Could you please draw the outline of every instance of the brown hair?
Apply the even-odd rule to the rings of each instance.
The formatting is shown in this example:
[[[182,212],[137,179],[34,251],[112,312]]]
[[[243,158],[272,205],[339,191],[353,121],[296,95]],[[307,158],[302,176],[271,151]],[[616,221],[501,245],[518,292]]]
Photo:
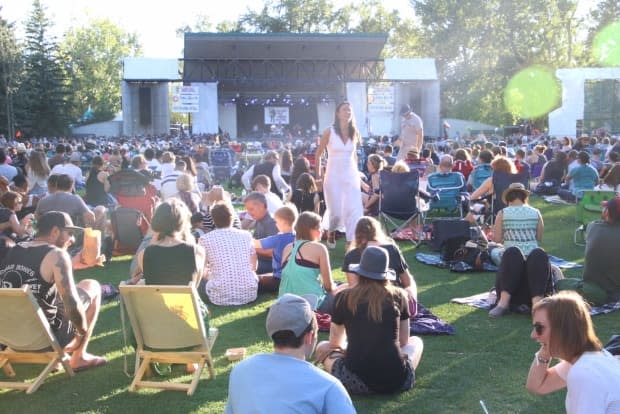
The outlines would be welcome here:
[[[402,289],[392,285],[386,280],[375,280],[363,277],[360,277],[358,283],[351,288],[343,291],[337,298],[337,300],[344,300],[346,306],[351,313],[355,315],[360,305],[366,301],[367,307],[368,317],[371,321],[379,323],[382,321],[382,311],[385,300],[389,298],[393,301],[399,294],[406,295]]]
[[[230,227],[233,219],[233,212],[231,207],[228,203],[222,202],[218,202],[209,210],[216,228],[225,228]]]
[[[307,173],[302,173],[299,177],[296,182],[296,188],[303,192],[310,193],[314,193],[318,191],[317,187],[316,182],[311,174]]]
[[[358,143],[360,138],[360,134],[358,129],[356,125],[355,118],[352,111],[352,117],[348,124],[348,137],[352,140],[354,145]],[[343,136],[342,132],[340,129],[340,125],[338,117],[338,113],[343,106],[347,105],[351,106],[351,104],[345,101],[341,103],[336,107],[334,117],[334,122],[333,126],[335,131],[339,136]]]
[[[365,249],[369,241],[376,241],[380,243],[389,243],[390,241],[384,233],[378,220],[375,219],[369,216],[363,216],[358,221],[355,228],[355,247],[362,250]]]
[[[0,197],[0,203],[5,207],[8,209],[13,210],[16,208],[17,203],[21,201],[22,197],[19,193],[11,191],[9,191],[5,193]]]
[[[513,162],[509,159],[503,156],[496,156],[491,163],[492,171],[499,172],[503,172],[511,174],[515,174],[518,172]]]
[[[595,333],[589,311],[589,307],[578,293],[571,291],[562,291],[552,296],[544,298],[533,306],[532,315],[542,309],[546,310],[550,326],[550,349],[558,354],[553,356],[571,362],[578,358],[585,352],[601,351],[602,345]]]
[[[617,165],[617,164],[612,166],[603,179],[603,183],[604,183],[611,187],[615,190],[618,185],[620,185],[620,165]]]
[[[283,220],[288,224],[292,226],[297,218],[297,210],[295,206],[290,204],[288,204],[279,208],[275,211],[274,216]]]
[[[291,151],[287,149],[288,150],[284,150],[281,154],[281,157],[280,164],[282,171],[289,171],[291,168],[293,164],[293,160]]]
[[[253,178],[251,185],[252,189],[256,191],[256,185],[260,185],[264,187],[268,190],[270,190],[271,186],[271,182],[270,178],[266,175],[262,174],[260,174]]]
[[[295,226],[296,238],[298,240],[312,240],[311,234],[311,230],[319,229],[321,224],[321,216],[313,212],[305,212],[301,213],[297,219]]]
[[[171,198],[160,204],[155,211],[151,223],[151,227],[154,232],[158,232],[158,240],[162,240],[167,236],[173,236],[177,233],[186,232],[189,226],[191,214],[189,210],[183,202],[175,198]]]
[[[39,177],[45,177],[49,176],[51,170],[47,161],[47,159],[44,153],[40,151],[32,151],[27,164],[27,168],[34,176]]]

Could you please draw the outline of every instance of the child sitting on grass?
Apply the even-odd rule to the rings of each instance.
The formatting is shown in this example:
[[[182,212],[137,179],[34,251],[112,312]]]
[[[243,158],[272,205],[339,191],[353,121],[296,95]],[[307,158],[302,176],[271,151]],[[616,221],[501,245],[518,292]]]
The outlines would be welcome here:
[[[274,217],[278,231],[279,232],[275,235],[253,241],[254,248],[272,249],[272,261],[273,273],[258,275],[259,279],[258,292],[278,292],[279,288],[282,268],[282,255],[284,248],[295,240],[295,234],[293,231],[293,226],[297,218],[297,212],[294,206],[289,204],[282,207],[276,210]]]

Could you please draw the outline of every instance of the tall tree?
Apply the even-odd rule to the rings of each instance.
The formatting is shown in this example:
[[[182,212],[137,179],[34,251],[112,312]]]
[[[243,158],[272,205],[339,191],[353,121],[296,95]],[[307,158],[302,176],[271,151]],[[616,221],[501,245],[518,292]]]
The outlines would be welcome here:
[[[259,13],[248,8],[247,12],[240,17],[238,21],[238,25],[240,29],[247,32],[270,33],[307,33],[330,32],[332,28],[332,24],[335,20],[337,16],[334,12],[334,7],[331,1],[327,0],[266,0],[262,9]]]
[[[93,113],[92,122],[106,121],[114,117],[121,107],[119,86],[122,76],[122,59],[126,57],[135,56],[140,53],[140,45],[136,34],[127,32],[107,19],[99,19],[91,18],[84,26],[68,29],[60,48],[65,58],[67,70],[70,76],[71,96],[71,119],[76,121],[91,105]]]
[[[605,28],[611,24],[620,22],[620,3],[616,0],[600,0],[596,7],[591,10],[589,17],[590,23],[586,45],[588,54],[587,61],[590,65],[599,66],[602,63],[597,60],[592,48],[595,36],[601,32]],[[619,37],[620,35],[617,30],[611,34]],[[620,38],[616,38],[616,42],[618,42]]]
[[[13,25],[0,17],[0,133],[4,133],[9,137],[14,137],[15,130],[14,128],[15,116],[13,106],[13,102],[19,79],[19,73],[21,66],[21,52],[17,41],[14,35],[14,30]]]
[[[442,106],[444,115],[468,119],[474,119],[496,124],[513,123],[519,114],[510,114],[504,107],[502,95],[510,77],[523,68],[536,64],[541,64],[553,68],[574,66],[576,62],[577,28],[579,23],[575,16],[577,0],[490,0],[483,2],[475,0],[410,0],[420,20],[425,44],[430,45],[430,51],[437,61],[442,85]]]
[[[18,127],[33,135],[62,134],[67,131],[68,119],[68,95],[67,80],[55,38],[50,33],[52,23],[46,15],[44,8],[39,0],[34,0],[32,11],[25,24],[24,75],[18,93],[19,99],[20,115],[17,119]]]

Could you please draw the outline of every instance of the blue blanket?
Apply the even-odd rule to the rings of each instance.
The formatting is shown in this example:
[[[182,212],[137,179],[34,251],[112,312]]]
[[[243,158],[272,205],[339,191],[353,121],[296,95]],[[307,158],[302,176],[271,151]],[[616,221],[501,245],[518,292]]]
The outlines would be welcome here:
[[[410,322],[410,333],[417,335],[455,335],[455,328],[435,315],[429,310],[419,303],[417,305],[417,314]]]
[[[416,253],[415,257],[419,262],[442,268],[450,268],[451,271],[456,272],[464,272],[475,271],[473,267],[464,262],[447,262],[442,260],[439,253]],[[558,257],[549,255],[550,264],[557,266],[562,269],[570,269],[583,267],[583,265],[573,262],[567,261]],[[494,264],[488,263],[484,263],[484,271],[495,272],[499,269]]]

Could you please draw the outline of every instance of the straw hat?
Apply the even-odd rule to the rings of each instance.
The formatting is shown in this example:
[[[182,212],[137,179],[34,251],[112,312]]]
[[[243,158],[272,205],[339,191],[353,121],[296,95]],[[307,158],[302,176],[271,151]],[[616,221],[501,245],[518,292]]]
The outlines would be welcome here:
[[[502,199],[503,203],[507,205],[508,204],[507,199],[508,195],[513,192],[519,192],[523,194],[523,199],[527,198],[530,194],[530,193],[525,187],[522,183],[513,183],[509,185],[509,187],[503,192],[502,197]]]

